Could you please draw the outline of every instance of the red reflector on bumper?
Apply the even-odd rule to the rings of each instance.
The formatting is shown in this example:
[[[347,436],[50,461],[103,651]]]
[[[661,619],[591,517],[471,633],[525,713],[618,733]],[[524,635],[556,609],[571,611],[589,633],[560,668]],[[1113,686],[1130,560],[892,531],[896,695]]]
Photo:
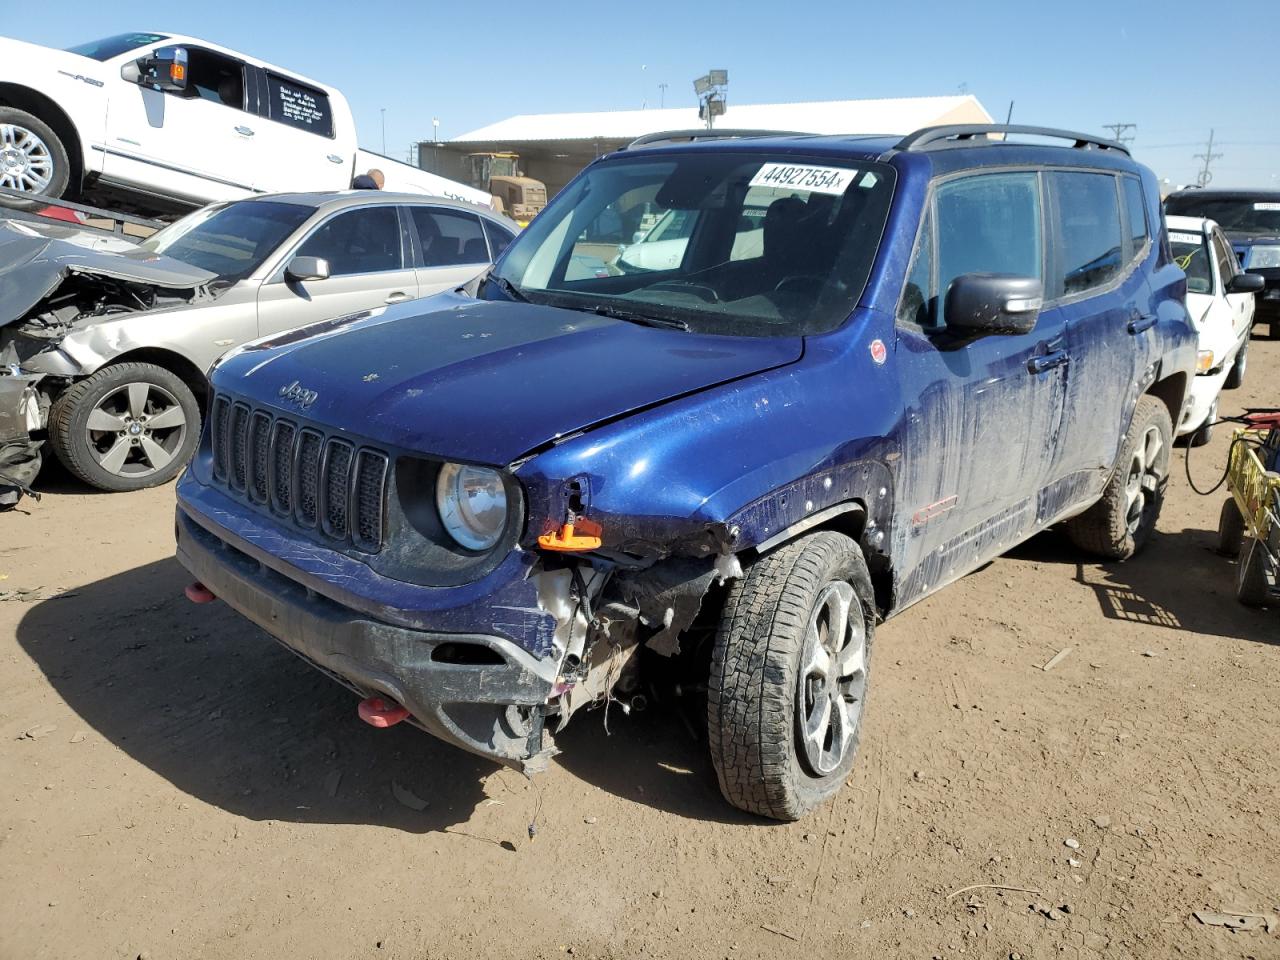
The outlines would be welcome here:
[[[197,581],[190,584],[184,589],[184,593],[187,599],[194,603],[201,604],[209,603],[215,601],[217,598],[210,590],[201,583]]]

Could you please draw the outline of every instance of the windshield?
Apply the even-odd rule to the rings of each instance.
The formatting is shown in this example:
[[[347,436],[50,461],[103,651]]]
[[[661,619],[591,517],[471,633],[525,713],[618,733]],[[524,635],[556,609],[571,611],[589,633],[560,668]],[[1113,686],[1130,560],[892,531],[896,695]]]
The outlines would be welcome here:
[[[683,154],[613,159],[588,168],[513,242],[497,269],[503,286],[532,301],[576,309],[663,320],[701,332],[758,336],[789,336],[830,331],[848,318],[867,280],[887,216],[894,183],[893,169],[883,164],[827,158],[778,157],[762,153],[692,150]]]
[[[1187,289],[1189,293],[1207,294],[1212,292],[1212,282],[1207,239],[1203,234],[1170,230],[1169,235],[1170,249],[1177,264],[1187,276]]]
[[[313,208],[289,203],[254,200],[212,205],[195,212],[149,237],[138,246],[142,249],[165,255],[217,274],[219,280],[234,282],[249,275],[295,230],[315,212]]]
[[[1263,200],[1240,197],[1229,198],[1206,196],[1187,195],[1167,198],[1166,213],[1172,215],[1184,215],[1213,219],[1225,231],[1233,234],[1266,235],[1280,236],[1280,200]]]
[[[166,35],[150,33],[126,33],[65,48],[70,52],[104,62],[129,51],[168,39]]]

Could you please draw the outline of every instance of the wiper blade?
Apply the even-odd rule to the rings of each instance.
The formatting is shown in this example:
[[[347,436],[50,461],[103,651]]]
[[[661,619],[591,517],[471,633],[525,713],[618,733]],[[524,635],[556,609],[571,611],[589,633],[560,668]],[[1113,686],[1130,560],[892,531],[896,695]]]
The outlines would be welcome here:
[[[518,287],[504,277],[495,273],[490,273],[486,278],[486,282],[492,282],[512,299],[519,302],[529,302],[528,297],[523,294]]]
[[[688,332],[691,328],[686,321],[675,318],[671,318],[638,313],[612,306],[600,304],[588,308],[593,312],[599,315],[647,326],[672,329],[677,329]]]

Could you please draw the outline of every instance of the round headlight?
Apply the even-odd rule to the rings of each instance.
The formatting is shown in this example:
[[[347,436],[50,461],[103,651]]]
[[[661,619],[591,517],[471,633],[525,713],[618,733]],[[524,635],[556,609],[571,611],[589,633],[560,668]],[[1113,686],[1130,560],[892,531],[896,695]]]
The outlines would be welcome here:
[[[436,501],[441,520],[447,532],[458,544],[470,550],[485,551],[495,546],[501,537],[507,521],[508,507],[506,492],[502,477],[497,471],[485,467],[448,463],[441,468],[437,484]]]

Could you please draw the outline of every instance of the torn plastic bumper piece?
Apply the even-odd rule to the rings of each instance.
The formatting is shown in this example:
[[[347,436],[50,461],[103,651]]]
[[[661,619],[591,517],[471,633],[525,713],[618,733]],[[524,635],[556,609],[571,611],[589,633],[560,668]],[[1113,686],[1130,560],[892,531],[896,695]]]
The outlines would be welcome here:
[[[410,716],[409,710],[403,706],[386,700],[380,697],[368,697],[359,703],[357,712],[360,719],[371,726],[384,729],[396,725]]]
[[[556,680],[556,663],[540,660],[504,637],[484,634],[443,633],[389,624],[310,590],[268,565],[268,556],[180,503],[177,524],[179,561],[201,584],[304,660],[364,697],[403,706],[408,721],[437,737],[473,753],[529,773],[543,769],[555,750],[549,736],[544,738],[544,710]]]
[[[203,583],[196,581],[187,585],[184,589],[184,593],[187,599],[193,603],[200,604],[205,604],[213,602],[217,599],[216,595],[209,590]]]

